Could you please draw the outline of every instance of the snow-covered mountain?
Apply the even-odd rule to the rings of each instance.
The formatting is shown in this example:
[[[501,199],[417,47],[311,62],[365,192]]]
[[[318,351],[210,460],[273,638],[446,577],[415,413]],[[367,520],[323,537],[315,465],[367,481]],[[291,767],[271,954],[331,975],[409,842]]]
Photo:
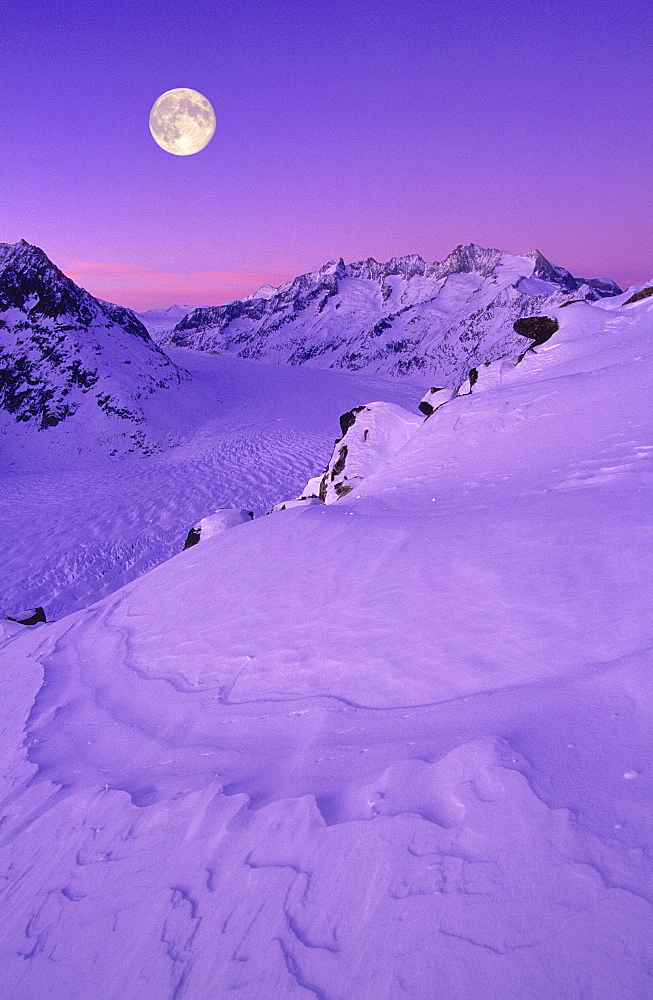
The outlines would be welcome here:
[[[620,296],[548,309],[551,335],[513,364],[490,366],[427,416],[375,404],[342,415],[351,491],[329,490],[326,500],[248,519],[195,545],[90,608],[32,629],[7,622],[0,658],[0,824],[2,860],[0,948],[3,989],[11,1000],[58,997],[80,1000],[221,1000],[225,997],[339,1000],[639,1000],[651,996],[653,979],[652,572],[653,425],[649,391],[653,375],[653,299],[648,286]],[[329,374],[267,368],[268,379]],[[243,381],[243,424],[252,419],[251,390]]]
[[[144,312],[135,312],[134,314],[146,328],[153,339],[157,342],[172,331],[177,324],[193,310],[193,306],[178,305],[176,304],[164,309],[151,309]]]
[[[40,249],[22,241],[15,244],[0,244],[0,444],[7,459],[33,450],[42,456],[46,451],[77,454],[93,447],[106,454],[147,453],[159,448],[163,432],[147,405],[160,391],[177,386],[187,377],[151,339],[144,326],[129,309],[98,300],[66,277]]]
[[[611,280],[574,278],[566,269],[552,265],[537,250],[518,256],[472,244],[458,247],[442,262],[427,263],[416,254],[381,263],[371,258],[346,265],[341,258],[272,290],[268,285],[260,293],[216,307],[194,309],[161,342],[200,350],[228,352],[241,357],[403,376],[407,374],[429,374],[446,384],[456,385],[473,365],[503,357],[519,344],[512,325],[521,316],[540,313],[571,299],[594,300],[621,292]]]

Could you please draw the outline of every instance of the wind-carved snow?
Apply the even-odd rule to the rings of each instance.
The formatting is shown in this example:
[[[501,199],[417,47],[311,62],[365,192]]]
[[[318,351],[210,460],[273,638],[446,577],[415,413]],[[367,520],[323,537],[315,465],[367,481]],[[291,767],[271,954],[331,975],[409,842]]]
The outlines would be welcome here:
[[[650,855],[653,782],[650,765],[652,548],[650,521],[653,441],[648,393],[653,359],[650,298],[625,306],[623,299],[556,309],[560,331],[522,359],[443,403],[336,502],[291,508],[232,527],[166,562],[91,608],[8,639],[1,660],[3,746],[3,980],[13,1000],[66,995],[78,1000],[261,997],[377,1000],[640,999],[653,987],[653,868]],[[564,486],[589,469],[583,489]]]

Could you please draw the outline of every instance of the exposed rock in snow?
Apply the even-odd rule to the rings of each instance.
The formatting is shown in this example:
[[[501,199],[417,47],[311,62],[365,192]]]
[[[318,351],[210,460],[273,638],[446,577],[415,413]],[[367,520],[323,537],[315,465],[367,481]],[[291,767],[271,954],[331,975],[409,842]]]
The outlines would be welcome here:
[[[462,382],[457,392],[459,396],[471,394],[500,385],[503,377],[522,361],[528,352],[548,341],[559,328],[558,320],[552,317],[539,316],[523,317],[514,322],[514,330],[521,336],[532,342],[518,354],[494,361],[486,361],[479,365],[470,369],[466,379]],[[573,304],[568,302],[562,306]]]
[[[227,529],[249,521],[253,518],[253,512],[238,508],[218,508],[215,512],[202,519],[189,530],[184,546],[184,551],[199,542],[204,541]]]
[[[63,438],[51,430],[72,419],[81,431],[79,445],[84,435],[106,454],[149,453],[162,447],[143,407],[162,389],[178,386],[187,376],[153,343],[147,331],[131,311],[119,306],[99,301],[71,281],[39,249],[21,241],[14,245],[0,243],[0,415],[5,433],[24,448],[32,431],[48,431],[48,444]]]
[[[28,626],[46,622],[46,616],[43,607],[38,607],[14,612],[5,616],[6,620],[11,621]]]
[[[520,336],[528,338],[533,342],[532,346],[538,346],[546,342],[559,328],[559,322],[553,317],[537,315],[518,319],[514,324],[514,329]]]
[[[507,368],[505,360],[501,360],[492,362],[487,362],[474,369],[475,377],[472,382],[471,375],[469,381],[469,389],[475,393],[488,389],[493,388],[501,384],[502,377],[507,371],[513,369],[509,359],[507,359]],[[517,363],[518,359],[513,359],[513,364]]]
[[[653,296],[653,284],[642,287],[631,295],[623,305],[629,305],[647,298]]]
[[[518,256],[472,244],[458,247],[442,262],[427,263],[417,254],[380,263],[372,258],[347,265],[340,258],[277,288],[217,307],[197,309],[181,320],[165,342],[203,350],[232,353],[245,358],[264,358],[292,364],[387,373],[397,376],[419,373],[437,373],[445,386],[456,387],[472,366],[510,354],[520,344],[512,325],[517,318],[537,313],[573,297],[589,300],[619,294],[619,287],[610,281],[576,279],[563,268],[552,265],[537,250]]]
[[[189,531],[184,544],[184,551],[189,548],[199,543],[201,533],[199,528],[192,527]]]
[[[457,395],[459,396],[471,394],[473,388],[478,378],[478,368],[471,368],[467,377],[461,384],[458,389]]]
[[[420,411],[428,417],[437,409],[449,400],[456,394],[454,390],[443,387],[431,387],[424,396],[420,402],[418,407]]]
[[[319,479],[317,493],[320,500],[328,504],[351,492],[357,482],[377,469],[405,444],[423,421],[423,417],[415,415],[394,403],[373,402],[353,409],[339,417],[343,436],[336,441],[333,454],[325,472]],[[315,493],[318,477],[309,481],[304,491],[306,497]]]

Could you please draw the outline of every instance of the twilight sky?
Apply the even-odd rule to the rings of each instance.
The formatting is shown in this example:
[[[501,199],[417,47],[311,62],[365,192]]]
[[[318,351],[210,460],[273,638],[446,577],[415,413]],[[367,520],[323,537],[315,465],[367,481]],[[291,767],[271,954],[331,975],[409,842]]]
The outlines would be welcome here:
[[[63,270],[94,294],[137,308],[184,303],[213,304],[318,267],[335,256],[349,260],[417,253],[429,260],[442,259],[459,243],[473,242],[517,252],[538,248],[554,262],[584,276],[612,277],[623,285],[653,277],[653,116],[653,4],[648,0],[515,0],[444,2],[433,0],[129,0],[3,0],[0,16],[0,243],[26,239],[40,246]],[[162,91],[181,86],[197,89],[213,103],[217,119],[216,137],[201,153],[175,157],[155,144],[147,127],[150,108]]]

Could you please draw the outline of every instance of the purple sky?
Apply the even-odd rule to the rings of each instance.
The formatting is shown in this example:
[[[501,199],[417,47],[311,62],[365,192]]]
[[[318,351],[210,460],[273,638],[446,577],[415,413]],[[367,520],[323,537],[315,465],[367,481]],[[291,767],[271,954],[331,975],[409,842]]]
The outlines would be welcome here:
[[[0,15],[2,140],[0,146],[0,242],[26,239],[42,247],[57,264],[96,295],[139,308],[177,303],[212,304],[318,267],[332,257],[385,259],[408,252],[440,260],[458,243],[473,242],[517,252],[535,248],[578,275],[612,277],[623,285],[653,277],[653,117],[653,5],[649,0],[443,3],[394,0],[211,0],[138,1],[4,0]],[[218,121],[214,140],[196,156],[176,157],[159,148],[148,132],[149,110],[160,93],[180,85],[198,89],[213,103]]]

